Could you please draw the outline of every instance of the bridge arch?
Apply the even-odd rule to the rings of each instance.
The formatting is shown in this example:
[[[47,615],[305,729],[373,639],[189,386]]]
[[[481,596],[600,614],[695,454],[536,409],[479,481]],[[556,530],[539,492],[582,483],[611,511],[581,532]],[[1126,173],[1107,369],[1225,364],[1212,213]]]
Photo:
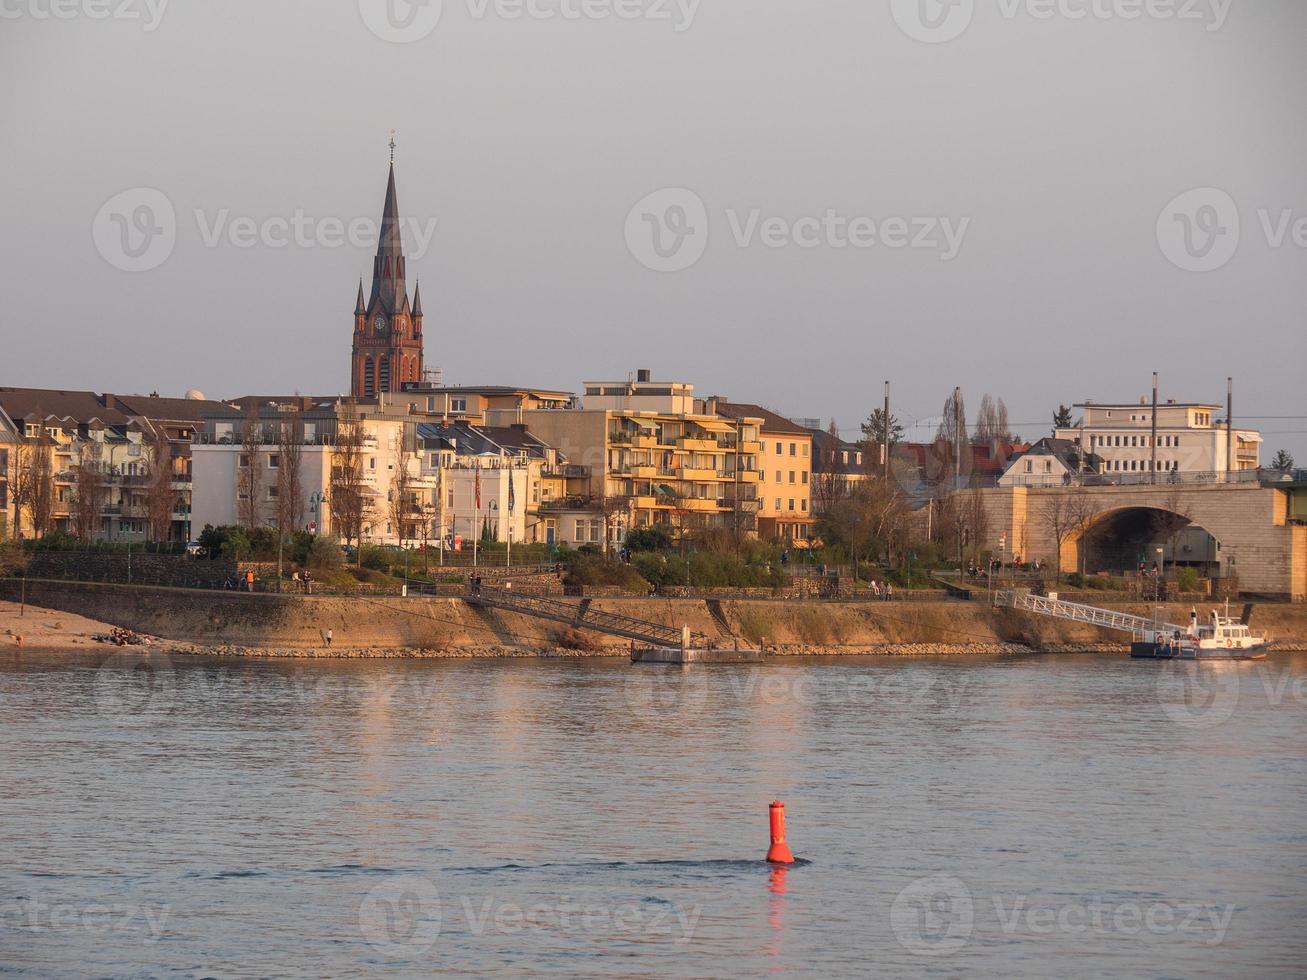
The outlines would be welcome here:
[[[1220,574],[1236,576],[1241,591],[1262,595],[1295,596],[1307,595],[1307,525],[1295,517],[1284,488],[1253,483],[1188,483],[1175,484],[1031,488],[1013,487],[981,490],[992,549],[1053,565],[1056,561],[1064,572],[1079,570],[1082,544],[1088,549],[1084,556],[1090,569],[1112,557],[1105,554],[1095,557],[1095,539],[1115,530],[1133,552],[1116,564],[1134,568],[1140,545],[1157,536],[1153,513],[1183,515],[1197,528],[1189,535],[1198,539],[1177,542],[1180,563],[1212,564],[1212,548],[1219,543]],[[1048,525],[1060,506],[1064,511],[1092,513],[1084,532],[1065,535],[1060,552]],[[1214,540],[1205,553],[1199,530]]]
[[[1188,513],[1179,513],[1159,505],[1129,504],[1095,513],[1082,530],[1072,536],[1063,547],[1062,561],[1063,571],[1079,571],[1089,574],[1135,570],[1141,562],[1149,568],[1160,560],[1166,567],[1184,566],[1195,568],[1204,577],[1219,577],[1222,572],[1222,541]]]

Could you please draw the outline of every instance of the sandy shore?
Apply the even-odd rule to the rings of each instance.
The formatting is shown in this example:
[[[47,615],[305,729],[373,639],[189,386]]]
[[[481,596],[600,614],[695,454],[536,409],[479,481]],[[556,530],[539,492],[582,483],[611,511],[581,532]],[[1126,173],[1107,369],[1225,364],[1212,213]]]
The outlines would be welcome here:
[[[18,603],[0,601],[0,649],[34,648],[79,649],[104,648],[90,638],[94,634],[107,632],[112,628],[106,624],[74,614],[31,606],[20,607]]]
[[[204,645],[150,636],[148,645],[119,648],[92,640],[93,635],[109,633],[113,626],[78,615],[0,600],[0,650],[16,651],[22,649],[53,651],[117,650],[247,658],[358,659],[459,659],[480,658],[499,659],[522,658],[564,659],[628,656],[624,650],[578,650],[559,647],[548,649],[491,645],[451,649],[430,649],[369,646],[365,647],[295,648],[223,644]],[[823,656],[877,656],[996,655],[1029,653],[1029,647],[1005,643],[945,644],[923,643],[899,643],[874,645],[834,645],[827,647],[802,644],[769,645],[768,652],[778,656],[806,657]],[[1072,648],[1077,652],[1092,652],[1086,648]],[[1104,653],[1114,648],[1097,648]]]

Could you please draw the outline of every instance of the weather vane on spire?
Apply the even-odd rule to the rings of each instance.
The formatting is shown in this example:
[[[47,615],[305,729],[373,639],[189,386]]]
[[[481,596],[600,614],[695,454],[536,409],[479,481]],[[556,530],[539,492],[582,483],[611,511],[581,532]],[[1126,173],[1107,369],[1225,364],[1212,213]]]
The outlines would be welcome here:
[[[393,166],[394,158],[394,152],[396,144],[395,139],[396,131],[391,128],[390,133],[389,147],[390,149],[390,162]]]

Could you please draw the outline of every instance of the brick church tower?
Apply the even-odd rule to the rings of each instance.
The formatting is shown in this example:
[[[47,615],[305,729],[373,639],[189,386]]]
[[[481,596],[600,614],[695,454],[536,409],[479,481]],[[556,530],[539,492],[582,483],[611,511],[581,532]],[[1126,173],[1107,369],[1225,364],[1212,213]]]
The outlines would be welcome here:
[[[422,313],[419,288],[415,287],[411,305],[406,288],[406,274],[394,173],[392,139],[390,168],[377,252],[375,257],[370,297],[366,299],[361,280],[356,303],[351,368],[351,396],[370,397],[382,392],[398,392],[406,384],[421,381],[423,369]]]

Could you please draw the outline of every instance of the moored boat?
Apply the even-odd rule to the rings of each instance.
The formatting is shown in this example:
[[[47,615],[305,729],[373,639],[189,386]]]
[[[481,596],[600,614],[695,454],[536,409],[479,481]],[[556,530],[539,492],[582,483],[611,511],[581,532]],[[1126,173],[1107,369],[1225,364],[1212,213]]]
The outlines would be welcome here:
[[[1247,624],[1228,616],[1228,602],[1225,616],[1213,609],[1210,624],[1199,624],[1197,610],[1191,611],[1189,630],[1171,629],[1144,630],[1142,638],[1132,642],[1131,656],[1138,659],[1231,660],[1264,660],[1271,646],[1264,635],[1253,634]]]

